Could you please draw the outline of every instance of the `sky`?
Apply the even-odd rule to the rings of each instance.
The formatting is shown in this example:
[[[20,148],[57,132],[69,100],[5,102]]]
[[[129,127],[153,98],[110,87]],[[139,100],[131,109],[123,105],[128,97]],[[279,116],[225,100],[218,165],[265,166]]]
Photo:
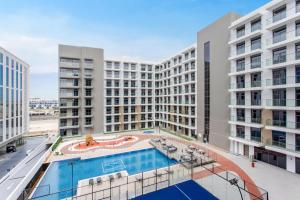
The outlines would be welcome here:
[[[58,81],[57,77],[58,65],[58,44],[62,44],[97,47],[103,48],[105,58],[115,58],[141,60],[157,62],[196,42],[196,33],[203,28],[228,12],[234,12],[244,15],[265,4],[271,0],[46,0],[0,0],[0,17],[1,21],[0,38],[0,46],[13,53],[30,64],[30,96],[48,99],[58,99]]]

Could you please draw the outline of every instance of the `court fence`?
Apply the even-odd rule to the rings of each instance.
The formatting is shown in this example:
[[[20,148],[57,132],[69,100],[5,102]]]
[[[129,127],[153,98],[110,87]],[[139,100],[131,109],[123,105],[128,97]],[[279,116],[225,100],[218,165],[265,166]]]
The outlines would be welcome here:
[[[203,155],[194,159],[192,153],[190,159],[181,159],[181,148],[187,148],[187,146],[178,147],[178,151],[172,154],[156,145],[154,147],[171,159],[176,159],[177,163],[170,162],[167,167],[157,169],[132,175],[123,175],[119,172],[101,176],[88,179],[82,184],[76,183],[77,187],[71,187],[57,192],[55,188],[51,188],[50,185],[44,185],[34,188],[25,189],[18,200],[55,200],[59,199],[76,200],[127,200],[174,185],[187,181],[192,180],[199,184],[202,187],[219,199],[230,200],[269,200],[267,191],[242,179],[232,172],[222,167],[216,162],[210,162],[216,159],[215,154],[208,152],[202,152]]]

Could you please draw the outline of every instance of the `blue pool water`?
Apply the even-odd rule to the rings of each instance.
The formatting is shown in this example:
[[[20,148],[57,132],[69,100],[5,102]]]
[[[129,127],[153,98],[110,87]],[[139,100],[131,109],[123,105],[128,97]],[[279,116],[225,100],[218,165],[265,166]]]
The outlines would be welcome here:
[[[143,149],[145,150],[134,151],[125,153],[106,156],[83,160],[79,159],[73,159],[55,162],[51,163],[46,173],[43,177],[38,187],[34,193],[33,198],[40,200],[57,200],[72,196],[72,162],[73,164],[73,187],[76,188],[78,181],[84,179],[120,171],[125,169],[130,175],[159,168],[168,166],[176,163],[176,161],[169,159],[164,155],[155,149]]]

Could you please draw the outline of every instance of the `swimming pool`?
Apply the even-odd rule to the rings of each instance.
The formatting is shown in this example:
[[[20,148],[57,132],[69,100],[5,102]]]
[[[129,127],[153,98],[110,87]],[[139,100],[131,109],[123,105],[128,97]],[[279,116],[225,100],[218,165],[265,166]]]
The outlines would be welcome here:
[[[51,163],[33,195],[33,199],[44,200],[57,200],[72,196],[72,165],[73,167],[73,187],[76,188],[79,180],[116,172],[123,170],[127,171],[129,175],[164,167],[171,165],[177,162],[168,158],[156,149],[150,148],[152,149],[147,149],[106,156],[83,160],[79,159],[72,159],[61,161]],[[52,194],[54,195],[47,195]]]

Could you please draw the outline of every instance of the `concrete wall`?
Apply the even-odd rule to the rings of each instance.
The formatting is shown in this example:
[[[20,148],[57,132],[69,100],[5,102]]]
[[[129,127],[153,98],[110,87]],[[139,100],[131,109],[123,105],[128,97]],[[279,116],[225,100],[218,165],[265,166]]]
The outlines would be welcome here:
[[[230,33],[228,28],[233,21],[239,18],[239,15],[233,13],[229,13],[224,16],[204,29],[198,32],[197,37],[197,110],[197,133],[203,136],[204,130],[204,57],[204,43],[210,41],[210,127],[209,142],[212,144],[224,149],[229,150],[229,142],[228,138],[230,131],[228,121],[230,114],[230,110],[228,106],[230,102],[230,96],[228,91],[230,79],[227,74],[230,72],[230,64],[228,60],[230,49],[228,44]]]
[[[81,60],[79,71],[80,69],[79,92],[79,116],[80,114],[79,123],[79,134],[92,133],[102,133],[104,130],[104,120],[103,122],[104,107],[104,50],[99,48],[83,47],[72,46],[64,45],[59,45],[59,57],[74,58]],[[85,92],[84,83],[85,85],[84,70],[85,66],[84,59],[93,59],[93,74],[92,83],[93,87],[92,92],[93,97],[92,100],[92,121],[93,127],[85,128],[84,126],[85,120],[84,115],[85,111],[85,107],[83,106],[85,102],[85,98],[84,96]]]

